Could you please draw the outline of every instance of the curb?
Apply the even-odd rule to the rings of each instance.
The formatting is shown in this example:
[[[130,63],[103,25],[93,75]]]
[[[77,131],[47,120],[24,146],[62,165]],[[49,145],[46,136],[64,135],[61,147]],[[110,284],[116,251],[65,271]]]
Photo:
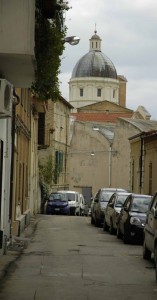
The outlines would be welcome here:
[[[19,259],[22,254],[24,249],[26,249],[31,241],[32,236],[35,231],[39,220],[36,219],[36,217],[32,217],[30,221],[30,224],[25,229],[19,237],[15,236],[12,236],[12,241],[11,245],[8,246],[7,252],[5,255],[1,255],[0,258],[0,280],[4,279],[9,273],[13,267],[14,263]]]

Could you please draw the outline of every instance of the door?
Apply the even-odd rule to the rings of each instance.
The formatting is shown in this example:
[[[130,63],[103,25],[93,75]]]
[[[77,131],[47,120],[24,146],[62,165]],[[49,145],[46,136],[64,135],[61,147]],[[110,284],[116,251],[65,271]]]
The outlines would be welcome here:
[[[82,187],[82,193],[84,197],[86,205],[87,204],[90,208],[91,203],[92,191],[92,187]]]

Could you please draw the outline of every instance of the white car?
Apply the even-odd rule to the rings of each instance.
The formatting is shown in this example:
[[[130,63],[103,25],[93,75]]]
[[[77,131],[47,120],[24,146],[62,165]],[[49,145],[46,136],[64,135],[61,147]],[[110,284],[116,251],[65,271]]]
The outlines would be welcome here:
[[[87,216],[88,214],[88,210],[89,210],[88,206],[85,201],[84,197],[81,193],[79,196],[79,206],[76,210],[76,213],[75,214],[79,216]]]

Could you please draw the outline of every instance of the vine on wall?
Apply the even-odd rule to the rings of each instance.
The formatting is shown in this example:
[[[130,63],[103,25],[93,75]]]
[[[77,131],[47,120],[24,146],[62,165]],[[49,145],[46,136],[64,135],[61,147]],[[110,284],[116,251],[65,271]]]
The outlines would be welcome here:
[[[53,19],[49,19],[45,18],[42,9],[42,0],[36,0],[36,18],[35,41],[35,54],[36,60],[35,81],[32,85],[32,93],[42,100],[46,100],[50,99],[55,100],[61,96],[59,88],[59,81],[58,76],[60,72],[60,68],[61,62],[60,56],[62,55],[64,48],[64,39],[66,35],[67,28],[63,24],[63,10],[57,10]]]

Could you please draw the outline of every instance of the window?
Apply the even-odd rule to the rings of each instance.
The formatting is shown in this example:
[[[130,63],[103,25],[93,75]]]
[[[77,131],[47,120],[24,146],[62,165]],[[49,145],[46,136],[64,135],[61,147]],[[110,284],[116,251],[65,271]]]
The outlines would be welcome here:
[[[97,97],[101,97],[101,89],[99,87],[97,90]]]
[[[80,88],[80,97],[83,97],[83,88]]]
[[[113,98],[115,98],[116,94],[116,90],[114,88],[113,93]]]
[[[45,113],[39,113],[38,126],[38,144],[40,145],[44,145],[45,143]]]

